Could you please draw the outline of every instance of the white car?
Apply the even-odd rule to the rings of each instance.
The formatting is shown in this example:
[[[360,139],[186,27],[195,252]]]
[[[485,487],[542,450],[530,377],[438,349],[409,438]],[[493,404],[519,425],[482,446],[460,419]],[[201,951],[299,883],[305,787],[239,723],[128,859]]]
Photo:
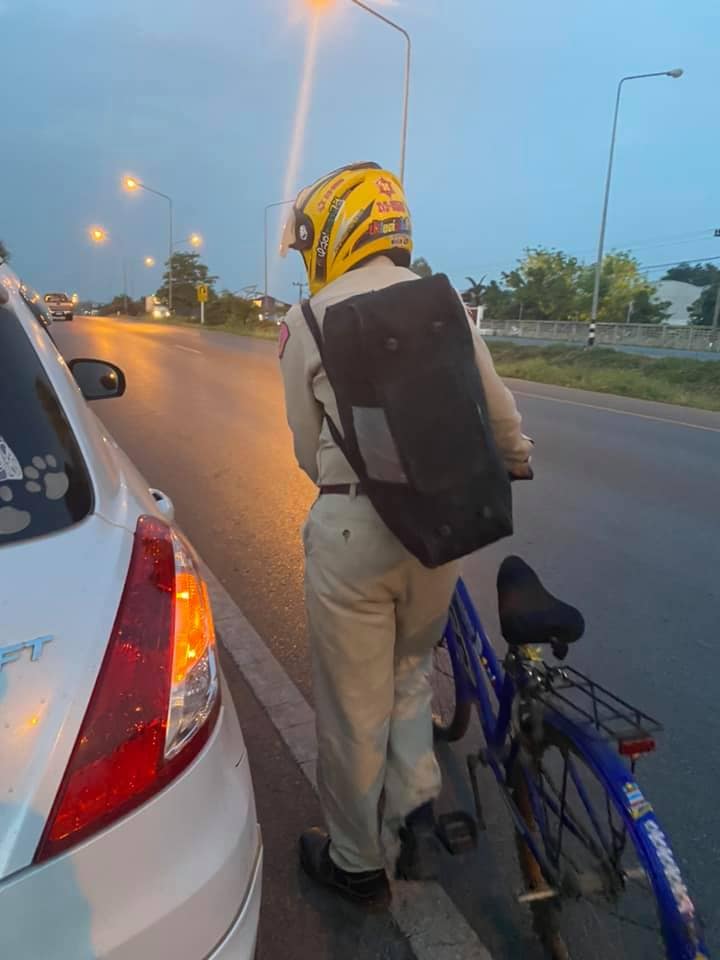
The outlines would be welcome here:
[[[247,755],[236,713],[218,664],[212,614],[195,553],[173,523],[171,501],[148,486],[92,413],[85,400],[120,396],[125,386],[123,373],[111,364],[83,359],[66,365],[21,296],[18,281],[7,267],[0,267],[0,958],[14,960],[250,960],[255,953],[261,893],[262,845]]]

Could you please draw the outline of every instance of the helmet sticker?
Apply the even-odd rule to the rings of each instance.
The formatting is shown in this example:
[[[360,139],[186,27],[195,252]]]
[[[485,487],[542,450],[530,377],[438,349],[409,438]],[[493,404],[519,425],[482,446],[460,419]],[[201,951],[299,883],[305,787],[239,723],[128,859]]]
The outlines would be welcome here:
[[[381,177],[376,182],[376,186],[381,193],[389,197],[393,197],[397,191],[396,190],[391,180],[385,177]]]
[[[334,181],[327,189],[321,198],[317,205],[318,211],[322,213],[326,208],[328,203],[343,184],[345,179],[341,178]]]
[[[298,229],[298,236],[300,241],[304,243],[308,241],[309,237],[309,231],[307,226],[305,223],[301,223]]]
[[[316,249],[316,255],[315,278],[316,282],[325,283],[327,276],[327,255],[329,246],[330,236],[336,220],[343,206],[344,200],[341,198],[335,198],[331,205],[329,214],[326,220],[320,235]]]
[[[370,222],[368,229],[356,242],[353,247],[353,252],[368,244],[380,239],[385,236],[392,237],[391,244],[394,246],[400,245],[404,246],[407,244],[394,244],[394,239],[400,238],[404,239],[409,238],[410,230],[410,219],[407,217],[384,220],[374,220]]]
[[[400,201],[393,200],[389,201],[379,201],[375,204],[378,214],[388,214],[392,213],[407,214],[407,209],[405,204]]]

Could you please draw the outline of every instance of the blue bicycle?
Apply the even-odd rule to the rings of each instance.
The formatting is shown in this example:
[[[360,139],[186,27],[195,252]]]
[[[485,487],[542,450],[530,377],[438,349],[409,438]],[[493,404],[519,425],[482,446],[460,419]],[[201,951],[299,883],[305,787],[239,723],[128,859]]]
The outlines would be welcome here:
[[[707,960],[708,954],[696,912],[666,834],[635,779],[636,761],[654,748],[660,724],[571,667],[545,663],[540,645],[548,645],[560,661],[585,630],[581,613],[548,593],[533,570],[520,558],[510,557],[501,566],[497,582],[501,629],[509,648],[502,664],[487,637],[464,583],[459,580],[442,643],[436,648],[433,678],[433,708],[437,738],[453,741],[465,736],[474,705],[484,733],[485,747],[467,758],[478,820],[451,818],[444,838],[450,849],[460,849],[484,823],[477,768],[487,767],[495,777],[512,819],[523,888],[518,899],[532,910],[533,929],[552,960],[617,960],[623,956],[637,960]]]

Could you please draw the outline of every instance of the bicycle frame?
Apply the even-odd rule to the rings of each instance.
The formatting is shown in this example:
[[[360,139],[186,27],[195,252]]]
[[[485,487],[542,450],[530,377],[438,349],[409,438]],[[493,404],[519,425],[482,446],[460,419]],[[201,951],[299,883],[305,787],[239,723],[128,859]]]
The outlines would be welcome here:
[[[621,814],[625,828],[635,839],[635,847],[652,885],[660,913],[661,925],[670,956],[675,960],[705,960],[708,956],[695,915],[695,910],[666,836],[659,824],[652,808],[640,791],[628,766],[592,726],[579,723],[559,709],[545,707],[546,721],[572,742],[577,753],[613,798],[616,812]],[[492,771],[506,799],[516,830],[538,864],[550,888],[557,888],[557,873],[510,795],[508,778],[518,757],[519,743],[513,732],[513,707],[523,688],[500,663],[463,581],[459,580],[452,601],[445,637],[455,679],[457,702],[476,702],[486,744],[482,760]],[[593,821],[593,807],[576,774],[571,772],[583,804],[596,829],[598,846],[609,854],[608,843],[603,837],[599,817]],[[521,764],[536,822],[542,831],[541,798],[533,777],[529,775],[525,764]],[[454,622],[463,630],[463,644],[458,643]],[[468,652],[464,670],[461,666],[462,648]]]

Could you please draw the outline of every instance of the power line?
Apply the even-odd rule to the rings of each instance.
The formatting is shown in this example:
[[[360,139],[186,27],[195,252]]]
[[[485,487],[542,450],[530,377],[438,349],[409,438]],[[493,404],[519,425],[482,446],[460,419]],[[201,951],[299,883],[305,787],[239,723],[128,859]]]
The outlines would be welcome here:
[[[658,269],[686,264],[690,265],[698,263],[706,263],[716,261],[720,261],[720,256],[716,257],[705,257],[694,259],[686,259],[653,265],[641,266],[642,273],[651,270]]]

